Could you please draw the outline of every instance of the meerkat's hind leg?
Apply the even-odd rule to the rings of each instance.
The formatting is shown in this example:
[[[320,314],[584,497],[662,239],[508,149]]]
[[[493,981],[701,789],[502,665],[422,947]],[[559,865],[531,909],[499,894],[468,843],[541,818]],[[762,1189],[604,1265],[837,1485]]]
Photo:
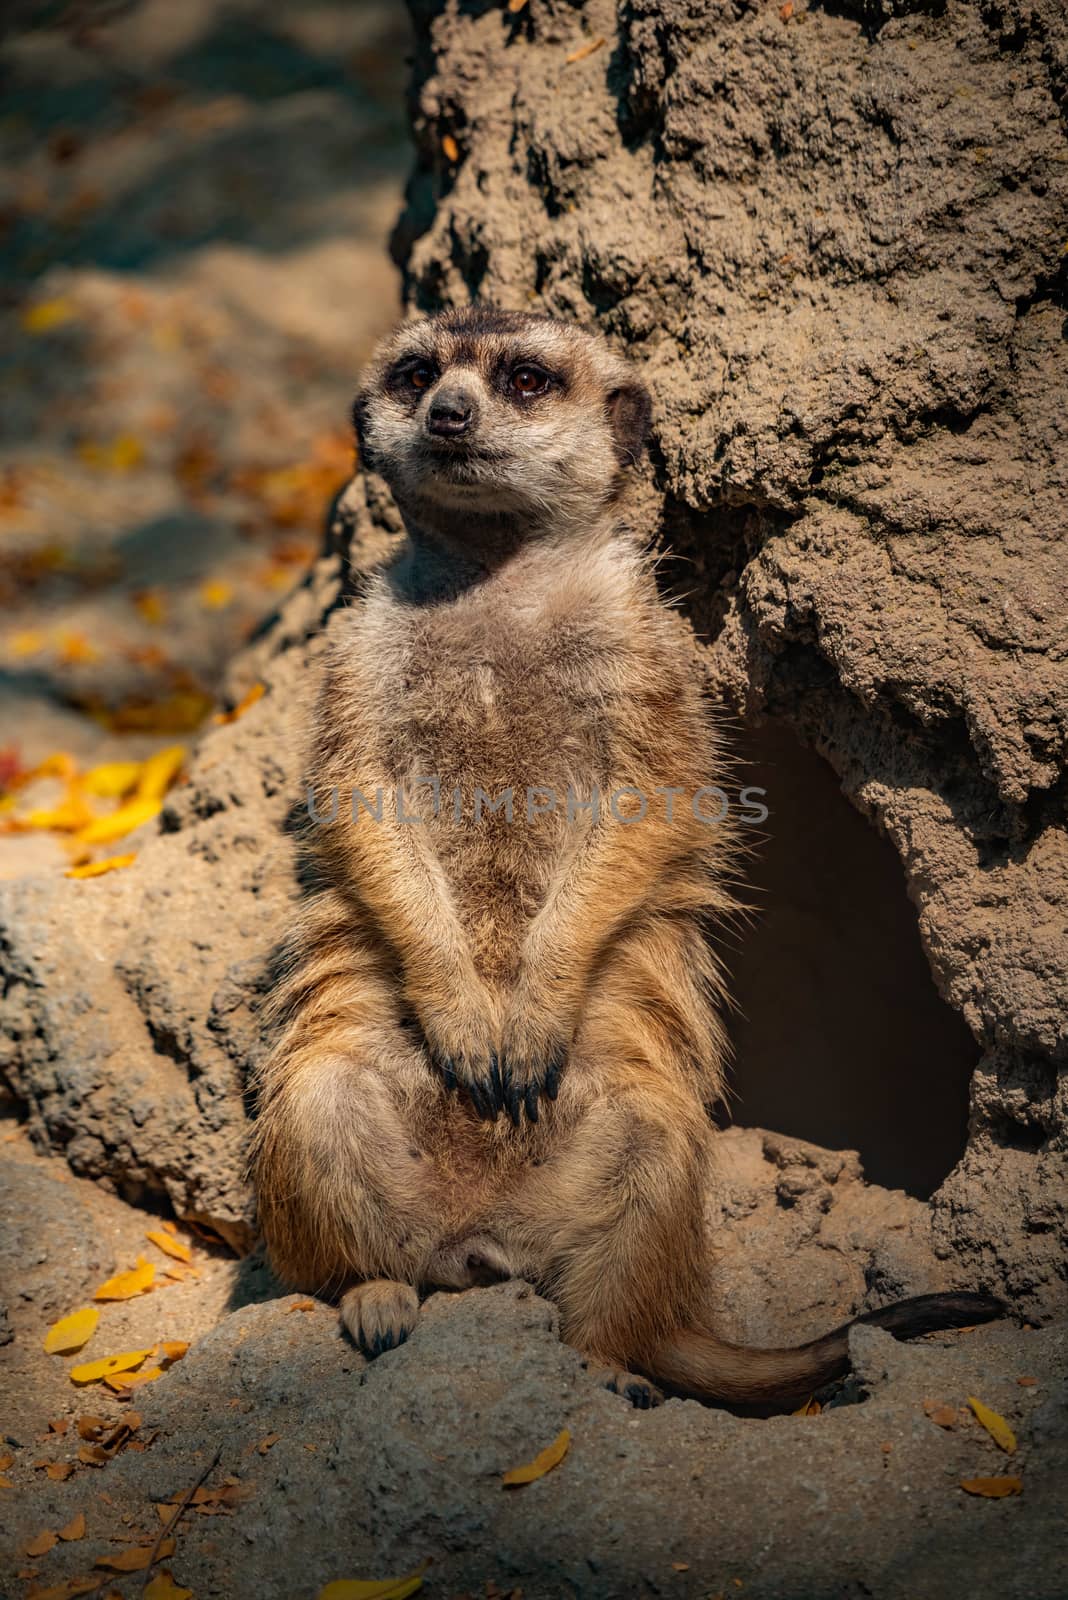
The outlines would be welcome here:
[[[664,1394],[650,1379],[622,1368],[609,1368],[597,1374],[604,1388],[629,1401],[635,1409],[650,1409],[661,1405],[665,1398]]]
[[[356,1285],[345,1292],[340,1303],[340,1315],[343,1324],[365,1356],[371,1359],[404,1343],[416,1325],[419,1311],[418,1295],[412,1285],[389,1279],[373,1279]]]

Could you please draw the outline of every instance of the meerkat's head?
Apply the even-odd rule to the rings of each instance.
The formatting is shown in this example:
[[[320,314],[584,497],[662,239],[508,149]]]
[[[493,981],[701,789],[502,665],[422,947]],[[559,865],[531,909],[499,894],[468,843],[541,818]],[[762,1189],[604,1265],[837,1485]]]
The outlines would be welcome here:
[[[379,346],[353,409],[363,463],[386,478],[402,510],[423,526],[477,526],[480,516],[537,526],[592,517],[619,495],[625,470],[639,459],[649,427],[650,399],[631,367],[597,336],[546,317],[473,306],[402,326]]]

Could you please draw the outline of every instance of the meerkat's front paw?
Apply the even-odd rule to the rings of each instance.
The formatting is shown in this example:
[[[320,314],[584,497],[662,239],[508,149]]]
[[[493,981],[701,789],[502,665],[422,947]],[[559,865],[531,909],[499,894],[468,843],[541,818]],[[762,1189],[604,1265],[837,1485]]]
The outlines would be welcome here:
[[[540,1098],[555,1100],[558,1094],[561,1076],[567,1062],[568,1044],[556,1029],[530,1020],[517,1008],[509,1017],[505,1026],[499,1065],[502,1103],[513,1124],[518,1128],[523,1112],[530,1122],[538,1122]]]
[[[358,1284],[344,1293],[340,1305],[341,1320],[365,1356],[371,1359],[403,1343],[414,1328],[418,1317],[419,1303],[416,1291],[408,1284],[386,1279],[377,1279]]]

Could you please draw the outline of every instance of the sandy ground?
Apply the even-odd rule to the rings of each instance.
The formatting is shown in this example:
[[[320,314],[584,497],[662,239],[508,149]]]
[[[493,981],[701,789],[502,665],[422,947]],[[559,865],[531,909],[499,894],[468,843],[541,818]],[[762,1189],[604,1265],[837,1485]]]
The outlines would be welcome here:
[[[0,780],[63,750],[85,765],[128,758],[189,735],[210,716],[226,661],[302,576],[320,544],[325,505],[352,468],[348,410],[360,366],[374,337],[398,314],[398,285],[387,247],[409,158],[402,100],[409,44],[403,7],[390,3],[261,6],[236,0],[147,0],[123,6],[29,8],[0,45],[0,65],[7,78],[0,132],[0,338],[6,351],[0,474]],[[54,869],[67,863],[60,834],[0,834],[0,877]],[[52,807],[56,794],[41,788],[25,791],[18,812]]]

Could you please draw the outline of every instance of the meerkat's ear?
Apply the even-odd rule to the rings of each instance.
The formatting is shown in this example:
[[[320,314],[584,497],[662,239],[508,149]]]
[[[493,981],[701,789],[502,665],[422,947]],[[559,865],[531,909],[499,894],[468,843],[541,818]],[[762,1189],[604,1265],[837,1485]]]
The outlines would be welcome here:
[[[649,391],[639,382],[633,379],[613,389],[607,396],[607,409],[617,456],[621,465],[637,465],[649,435],[652,405]]]

